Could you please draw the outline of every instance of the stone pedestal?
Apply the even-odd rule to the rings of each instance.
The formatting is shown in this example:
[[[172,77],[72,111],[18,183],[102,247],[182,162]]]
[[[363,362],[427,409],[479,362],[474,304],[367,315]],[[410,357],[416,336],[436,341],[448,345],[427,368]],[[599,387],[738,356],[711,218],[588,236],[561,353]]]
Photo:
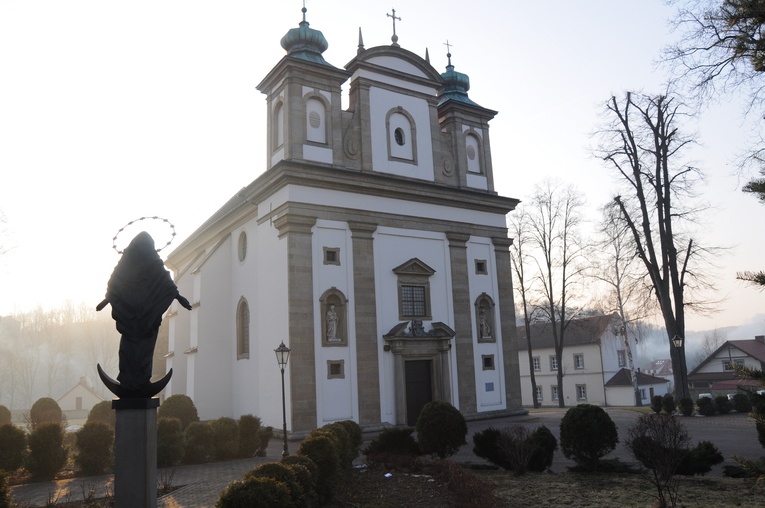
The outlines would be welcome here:
[[[159,405],[159,397],[115,399],[112,402],[112,408],[116,410],[115,449],[115,508],[157,508],[157,502],[157,429],[157,409]]]

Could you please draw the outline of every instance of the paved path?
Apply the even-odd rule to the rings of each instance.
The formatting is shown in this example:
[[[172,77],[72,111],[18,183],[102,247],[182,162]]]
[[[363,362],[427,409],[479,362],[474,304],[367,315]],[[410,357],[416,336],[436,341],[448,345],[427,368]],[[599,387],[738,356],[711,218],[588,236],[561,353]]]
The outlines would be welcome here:
[[[275,438],[270,444],[265,457],[162,469],[158,470],[158,481],[182,487],[159,499],[158,508],[212,508],[221,492],[231,481],[241,478],[244,473],[264,462],[281,459],[282,443]],[[724,463],[714,467],[711,476],[722,476],[723,466],[736,464],[731,458],[733,454],[753,459],[763,456],[765,452],[758,442],[754,422],[744,414],[733,414],[709,417],[690,417],[682,419],[694,442],[705,440],[713,441],[725,458]],[[28,484],[12,487],[12,497],[22,508],[44,506],[54,500],[61,502],[86,498],[90,493],[97,498],[113,492],[113,475],[99,476]],[[452,459],[460,463],[473,464],[486,463],[472,453],[472,443],[470,437],[476,432],[491,426],[498,428],[519,424],[532,428],[545,424],[559,439],[559,423],[566,409],[532,410],[525,416],[469,422],[468,445],[463,446]],[[617,426],[621,440],[640,413],[629,409],[605,408]],[[573,463],[557,450],[552,467],[553,472],[565,472]],[[608,457],[633,462],[624,446],[620,444]],[[299,444],[292,442],[288,447],[294,452]],[[369,441],[376,436],[371,434],[364,437]]]

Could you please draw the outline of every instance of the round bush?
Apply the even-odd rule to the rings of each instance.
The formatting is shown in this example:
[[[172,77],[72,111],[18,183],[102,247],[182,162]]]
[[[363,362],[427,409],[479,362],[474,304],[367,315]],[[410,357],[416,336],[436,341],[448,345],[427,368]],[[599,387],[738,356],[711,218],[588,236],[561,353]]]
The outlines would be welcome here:
[[[296,463],[288,463],[283,460],[281,461],[294,472],[298,482],[303,490],[304,496],[304,504],[301,506],[310,507],[318,506],[318,496],[316,490],[316,485],[314,477],[306,466]]]
[[[567,411],[560,423],[560,445],[565,456],[575,461],[587,469],[594,469],[597,465],[599,459],[614,449],[619,440],[616,426],[607,413],[600,407],[588,404],[581,404]]]
[[[655,395],[651,400],[651,409],[657,414],[661,412],[663,407],[663,397],[660,395]]]
[[[242,415],[239,419],[238,425],[239,431],[239,457],[253,457],[260,448],[260,444],[258,434],[262,423],[260,418],[247,414],[249,415]]]
[[[12,422],[12,414],[10,410],[5,406],[4,405],[0,405],[0,425],[11,424]]]
[[[554,456],[554,452],[559,447],[556,439],[552,433],[546,426],[542,425],[535,430],[529,437],[529,443],[533,449],[529,459],[528,470],[536,472],[541,472],[545,471],[551,467]]]
[[[93,423],[98,422],[106,424],[113,428],[115,427],[116,419],[116,411],[112,407],[111,401],[101,401],[93,406],[88,415],[87,419],[87,423]]]
[[[191,398],[184,394],[176,394],[167,398],[160,406],[157,413],[158,418],[176,418],[181,421],[182,429],[185,429],[192,422],[200,421],[197,410]]]
[[[676,406],[673,396],[670,394],[665,394],[662,399],[662,409],[668,414],[672,414],[675,412]]]
[[[466,444],[467,424],[462,414],[453,406],[449,403],[444,401],[432,401],[424,406],[416,422],[417,439],[422,453],[434,454],[443,459],[456,453],[462,445]]]
[[[67,452],[63,445],[64,435],[59,423],[40,423],[31,433],[28,438],[29,453],[26,467],[35,480],[50,480],[65,465],[67,458]]]
[[[716,411],[716,407],[714,401],[707,397],[700,397],[696,402],[698,409],[698,413],[704,416],[710,416],[714,415]]]
[[[716,410],[719,414],[723,415],[724,414],[728,414],[733,408],[732,404],[729,400],[724,394],[719,396],[715,397],[714,401]]]
[[[683,416],[691,416],[693,413],[694,405],[692,399],[689,397],[682,397],[679,402],[679,407],[680,411]]]
[[[752,409],[752,404],[748,394],[743,393],[739,392],[734,395],[733,400],[733,409],[740,413],[749,413]]]
[[[711,471],[712,466],[723,462],[724,458],[714,444],[709,441],[700,441],[695,448],[687,451],[677,468],[676,474],[689,476],[698,475],[703,475]]]
[[[266,452],[268,445],[270,441],[273,437],[273,427],[269,426],[265,426],[260,428],[257,434],[257,440],[259,444],[259,448],[254,455],[262,457],[266,456]]]
[[[320,428],[334,435],[337,443],[338,451],[341,461],[341,465],[345,468],[350,468],[355,457],[350,437],[348,433],[343,426],[332,423]]]
[[[24,454],[26,447],[26,435],[24,431],[9,423],[0,425],[0,471],[12,472],[21,467],[23,462]]]
[[[354,450],[354,460],[358,455],[359,451],[364,439],[362,430],[358,423],[352,420],[344,420],[335,423],[344,427],[349,436],[352,449]]]
[[[494,464],[507,470],[511,469],[512,465],[502,451],[502,447],[500,444],[503,438],[500,430],[493,427],[490,427],[474,434],[472,439],[474,444],[473,453],[479,457],[483,458]]]
[[[108,424],[100,422],[87,422],[76,434],[76,445],[78,452],[74,459],[76,464],[84,474],[91,475],[97,475],[102,473],[113,466],[113,458],[114,430]]]
[[[31,428],[34,429],[38,426],[45,423],[53,423],[60,424],[62,421],[62,410],[56,401],[49,397],[44,397],[37,400],[33,405],[30,411]]]
[[[170,467],[178,464],[183,457],[184,451],[184,440],[181,421],[176,418],[163,417],[158,420],[157,425],[157,467]]]
[[[307,438],[302,441],[296,453],[309,458],[317,465],[318,473],[316,484],[316,488],[320,503],[324,504],[331,499],[341,475],[341,465],[340,458],[335,440],[326,433],[322,433],[312,432]]]
[[[415,456],[419,454],[419,446],[413,436],[414,429],[403,427],[387,427],[374,439],[371,441],[363,451],[364,455],[371,456],[383,453],[407,455],[411,455]]]
[[[215,506],[217,508],[262,508],[285,507],[290,506],[290,496],[288,488],[285,484],[271,478],[261,477],[250,477],[242,481],[236,481],[230,484],[221,494]]]
[[[186,429],[184,433],[185,441],[184,457],[183,461],[188,464],[203,463],[208,461],[213,457],[214,451],[214,432],[212,426],[206,423],[198,422],[192,422]]]
[[[305,506],[306,502],[305,492],[295,473],[289,465],[279,462],[269,462],[260,465],[247,473],[245,477],[262,477],[271,478],[285,484],[289,489],[292,506],[296,507]]]
[[[214,435],[214,455],[217,460],[227,460],[236,458],[239,452],[239,430],[236,420],[226,417],[221,417],[211,423]]]

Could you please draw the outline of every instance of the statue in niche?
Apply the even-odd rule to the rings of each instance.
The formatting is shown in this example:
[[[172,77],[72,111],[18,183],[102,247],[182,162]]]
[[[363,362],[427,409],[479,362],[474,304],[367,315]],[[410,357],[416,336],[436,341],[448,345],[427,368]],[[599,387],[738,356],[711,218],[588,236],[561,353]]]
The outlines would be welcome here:
[[[326,340],[329,342],[338,342],[342,340],[337,337],[339,319],[334,304],[330,304],[325,316],[326,328]]]
[[[479,313],[479,326],[480,338],[484,339],[491,338],[491,327],[484,308],[480,308]]]
[[[151,397],[159,393],[169,381],[172,370],[161,380],[154,383],[150,383],[154,349],[163,315],[175,299],[185,308],[191,310],[191,304],[179,292],[156,249],[152,237],[145,231],[138,234],[127,247],[109,279],[105,298],[95,307],[98,312],[111,303],[112,309],[111,314],[121,335],[119,350],[119,374],[116,382],[104,373],[99,364],[98,369],[100,377],[110,391],[122,398],[140,398]]]

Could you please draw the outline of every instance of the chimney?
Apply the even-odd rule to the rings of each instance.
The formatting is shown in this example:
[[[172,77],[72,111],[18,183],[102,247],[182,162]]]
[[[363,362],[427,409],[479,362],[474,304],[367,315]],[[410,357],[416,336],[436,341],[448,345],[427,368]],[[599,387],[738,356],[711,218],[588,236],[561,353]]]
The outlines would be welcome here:
[[[765,344],[765,335],[757,335],[756,337],[755,335],[755,340],[758,342]]]

